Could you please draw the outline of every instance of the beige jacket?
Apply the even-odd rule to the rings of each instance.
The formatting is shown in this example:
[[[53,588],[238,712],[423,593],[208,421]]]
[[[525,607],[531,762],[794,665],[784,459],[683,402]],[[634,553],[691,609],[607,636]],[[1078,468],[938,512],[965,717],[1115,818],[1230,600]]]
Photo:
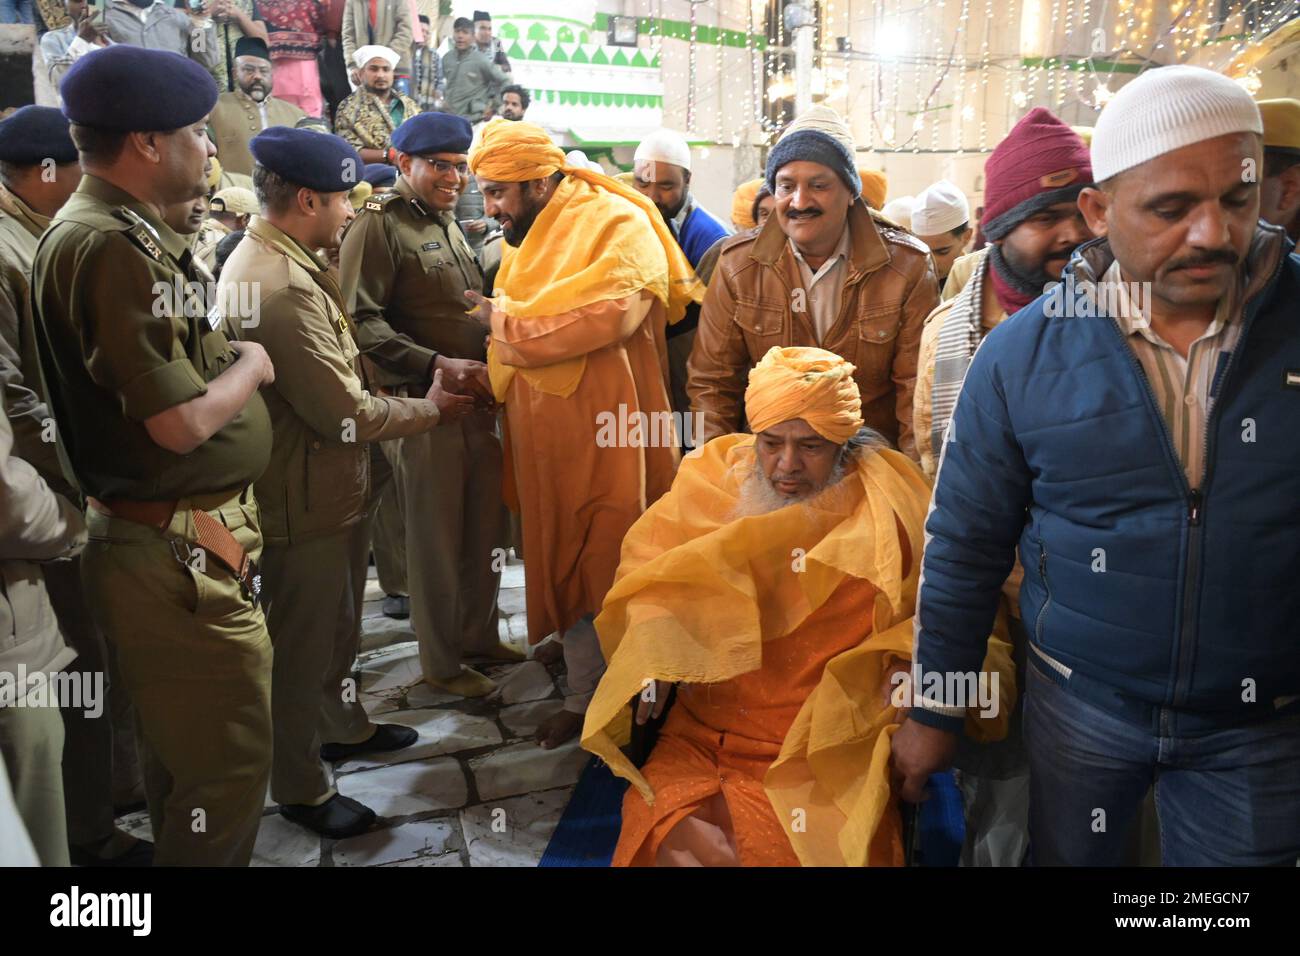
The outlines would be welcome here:
[[[53,493],[29,463],[12,456],[13,432],[0,397],[0,671],[9,676],[0,685],[0,707],[11,706],[19,697],[16,681],[20,664],[30,674],[39,670],[51,674],[63,669],[76,655],[64,642],[46,592],[39,562],[71,557],[82,549],[87,538],[82,516],[70,501]]]
[[[304,111],[295,105],[271,95],[260,105],[240,90],[221,93],[211,113],[209,122],[223,173],[252,174],[254,163],[249,146],[250,140],[271,125],[292,127],[305,115]]]
[[[357,49],[371,44],[389,47],[400,57],[395,73],[409,74],[411,60],[410,56],[413,34],[410,10],[408,0],[378,0],[376,22],[372,33],[369,23],[369,0],[348,0],[344,9],[342,21],[342,35],[345,63],[350,72],[355,66],[353,57]]]

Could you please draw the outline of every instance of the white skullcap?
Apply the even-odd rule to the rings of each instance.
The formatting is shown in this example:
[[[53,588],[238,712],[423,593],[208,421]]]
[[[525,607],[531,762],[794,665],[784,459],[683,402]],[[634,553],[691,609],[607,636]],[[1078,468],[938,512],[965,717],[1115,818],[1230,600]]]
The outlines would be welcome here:
[[[911,196],[903,196],[887,202],[881,210],[883,216],[906,229],[912,229],[912,214],[915,203],[915,198]]]
[[[575,149],[565,154],[567,164],[574,167],[583,168],[596,172],[603,172],[603,167],[598,163],[591,161],[583,151]]]
[[[646,161],[663,162],[681,167],[689,171],[691,167],[690,147],[682,135],[670,129],[660,129],[647,136],[638,146],[634,155],[634,165]]]
[[[366,45],[357,49],[354,54],[354,65],[358,68],[364,68],[367,63],[376,58],[385,58],[391,67],[395,68],[401,58],[396,52],[387,46],[379,45]]]
[[[1243,132],[1262,134],[1262,121],[1256,104],[1241,85],[1221,74],[1196,66],[1174,65],[1147,70],[1119,90],[1102,111],[1093,132],[1091,146],[1092,171],[1097,183],[1172,151],[1216,137]]]
[[[933,184],[916,196],[911,213],[911,229],[917,236],[933,236],[958,228],[970,221],[969,206],[966,197],[956,186],[946,180],[941,180]]]

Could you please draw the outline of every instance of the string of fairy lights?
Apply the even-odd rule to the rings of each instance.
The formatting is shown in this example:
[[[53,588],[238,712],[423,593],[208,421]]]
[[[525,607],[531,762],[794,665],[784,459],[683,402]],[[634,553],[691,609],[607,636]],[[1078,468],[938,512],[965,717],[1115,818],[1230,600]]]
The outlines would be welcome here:
[[[813,98],[851,118],[861,146],[881,151],[986,152],[1029,107],[1043,104],[1072,122],[1090,125],[1117,88],[1113,77],[1168,63],[1192,61],[1229,73],[1253,93],[1261,82],[1247,55],[1252,46],[1297,10],[1292,0],[1040,0],[803,0],[814,16]],[[771,144],[793,115],[795,90],[794,39],[782,13],[791,0],[644,0],[636,12],[648,19],[649,48],[661,58],[667,120],[679,115],[693,134],[725,144]],[[663,25],[678,16],[689,24],[685,36]]]

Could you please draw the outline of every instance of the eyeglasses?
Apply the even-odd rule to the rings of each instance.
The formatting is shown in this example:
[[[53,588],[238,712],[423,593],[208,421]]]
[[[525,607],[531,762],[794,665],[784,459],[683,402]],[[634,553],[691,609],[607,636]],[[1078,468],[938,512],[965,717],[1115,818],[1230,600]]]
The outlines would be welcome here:
[[[272,69],[270,66],[262,67],[251,64],[238,64],[238,72],[242,75],[254,75],[268,77],[272,75]]]
[[[453,169],[459,177],[464,177],[468,176],[469,170],[468,164],[464,162],[454,164],[448,161],[431,159],[422,155],[419,159],[432,166],[438,175],[445,175]]]

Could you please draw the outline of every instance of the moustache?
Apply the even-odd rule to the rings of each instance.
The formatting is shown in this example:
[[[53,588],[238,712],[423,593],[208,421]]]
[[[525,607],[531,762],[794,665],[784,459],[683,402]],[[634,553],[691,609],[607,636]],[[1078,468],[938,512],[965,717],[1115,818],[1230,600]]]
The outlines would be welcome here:
[[[1216,264],[1220,263],[1236,267],[1241,258],[1234,252],[1230,250],[1215,250],[1175,261],[1167,267],[1167,271],[1174,271],[1182,269]]]
[[[791,209],[786,212],[786,219],[796,219],[813,218],[823,214],[821,210],[813,207],[801,210]]]

